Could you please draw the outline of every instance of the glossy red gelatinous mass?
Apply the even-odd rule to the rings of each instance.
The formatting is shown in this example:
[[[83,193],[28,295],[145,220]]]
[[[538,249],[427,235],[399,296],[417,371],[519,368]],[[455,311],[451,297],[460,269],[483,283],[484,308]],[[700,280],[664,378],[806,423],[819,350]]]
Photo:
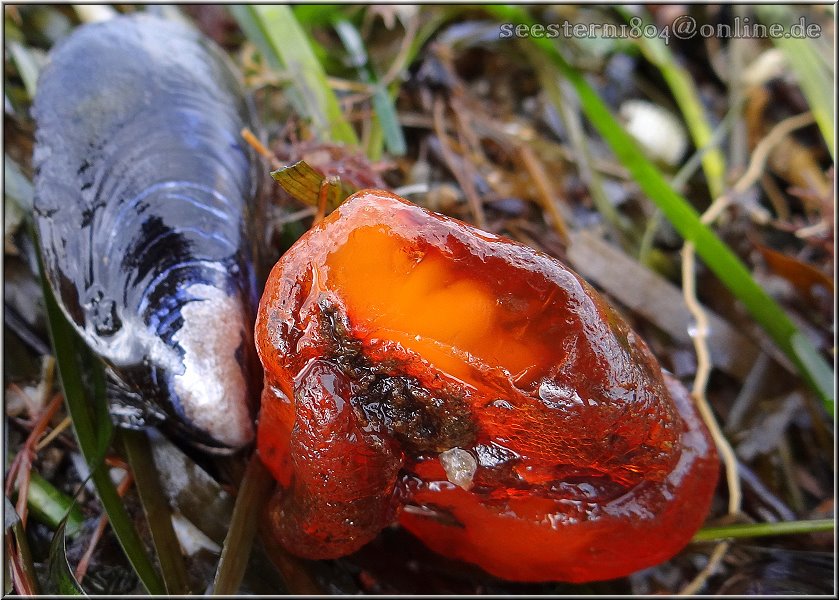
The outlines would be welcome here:
[[[552,258],[527,247],[421,208],[387,192],[368,190],[357,193],[294,244],[273,268],[261,301],[256,328],[257,347],[266,372],[258,432],[258,453],[279,484],[268,511],[273,532],[292,553],[309,558],[339,557],[359,549],[394,519],[438,553],[477,564],[494,575],[517,581],[582,581],[615,578],[666,560],[686,544],[705,519],[717,478],[718,462],[714,447],[683,386],[663,372],[647,347],[612,308],[576,274]]]

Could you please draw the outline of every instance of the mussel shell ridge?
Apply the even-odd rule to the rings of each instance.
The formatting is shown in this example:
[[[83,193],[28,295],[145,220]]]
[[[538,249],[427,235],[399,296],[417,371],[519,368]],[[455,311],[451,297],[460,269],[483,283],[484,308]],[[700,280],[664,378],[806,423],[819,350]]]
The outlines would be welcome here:
[[[35,215],[46,275],[67,317],[94,351],[105,361],[118,389],[161,410],[198,445],[221,449],[242,447],[254,437],[251,410],[253,356],[251,326],[257,298],[247,226],[258,181],[257,162],[239,134],[250,119],[237,78],[216,46],[184,25],[144,16],[120,18],[79,28],[53,51],[40,79],[34,109],[37,126],[35,156]]]

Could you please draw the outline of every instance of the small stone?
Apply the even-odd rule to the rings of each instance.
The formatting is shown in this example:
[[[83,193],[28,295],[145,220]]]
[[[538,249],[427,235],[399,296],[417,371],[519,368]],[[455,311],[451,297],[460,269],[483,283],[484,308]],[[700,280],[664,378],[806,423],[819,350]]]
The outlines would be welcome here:
[[[469,452],[461,448],[455,447],[440,454],[439,459],[446,473],[448,481],[468,491],[472,486],[475,473],[477,469],[477,461]]]

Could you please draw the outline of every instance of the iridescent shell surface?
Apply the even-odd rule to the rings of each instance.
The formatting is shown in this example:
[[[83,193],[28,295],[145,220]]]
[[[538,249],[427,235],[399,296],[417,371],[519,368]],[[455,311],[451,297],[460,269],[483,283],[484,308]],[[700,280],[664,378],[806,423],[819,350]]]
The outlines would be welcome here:
[[[35,215],[47,278],[62,308],[86,342],[107,363],[123,420],[139,425],[164,419],[198,445],[219,450],[242,447],[253,439],[251,406],[254,367],[251,330],[256,296],[247,223],[258,186],[257,163],[239,133],[249,122],[249,112],[236,76],[220,49],[187,26],[142,15],[82,26],[55,48],[39,81],[34,110],[37,125],[35,157]]]

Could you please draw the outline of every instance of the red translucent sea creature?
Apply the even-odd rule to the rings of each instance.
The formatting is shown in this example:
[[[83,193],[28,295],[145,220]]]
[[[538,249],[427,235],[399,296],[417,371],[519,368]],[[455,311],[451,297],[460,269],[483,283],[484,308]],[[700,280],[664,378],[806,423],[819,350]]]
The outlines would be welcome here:
[[[266,375],[257,437],[259,454],[280,485],[268,509],[272,531],[291,552],[307,558],[334,558],[357,550],[395,520],[438,553],[477,564],[494,575],[517,581],[587,581],[619,577],[668,559],[686,544],[705,519],[717,478],[718,462],[715,449],[682,384],[663,372],[647,347],[599,294],[560,262],[530,248],[421,208],[387,192],[367,189],[356,194],[296,242],[274,267],[261,300],[255,336]]]

